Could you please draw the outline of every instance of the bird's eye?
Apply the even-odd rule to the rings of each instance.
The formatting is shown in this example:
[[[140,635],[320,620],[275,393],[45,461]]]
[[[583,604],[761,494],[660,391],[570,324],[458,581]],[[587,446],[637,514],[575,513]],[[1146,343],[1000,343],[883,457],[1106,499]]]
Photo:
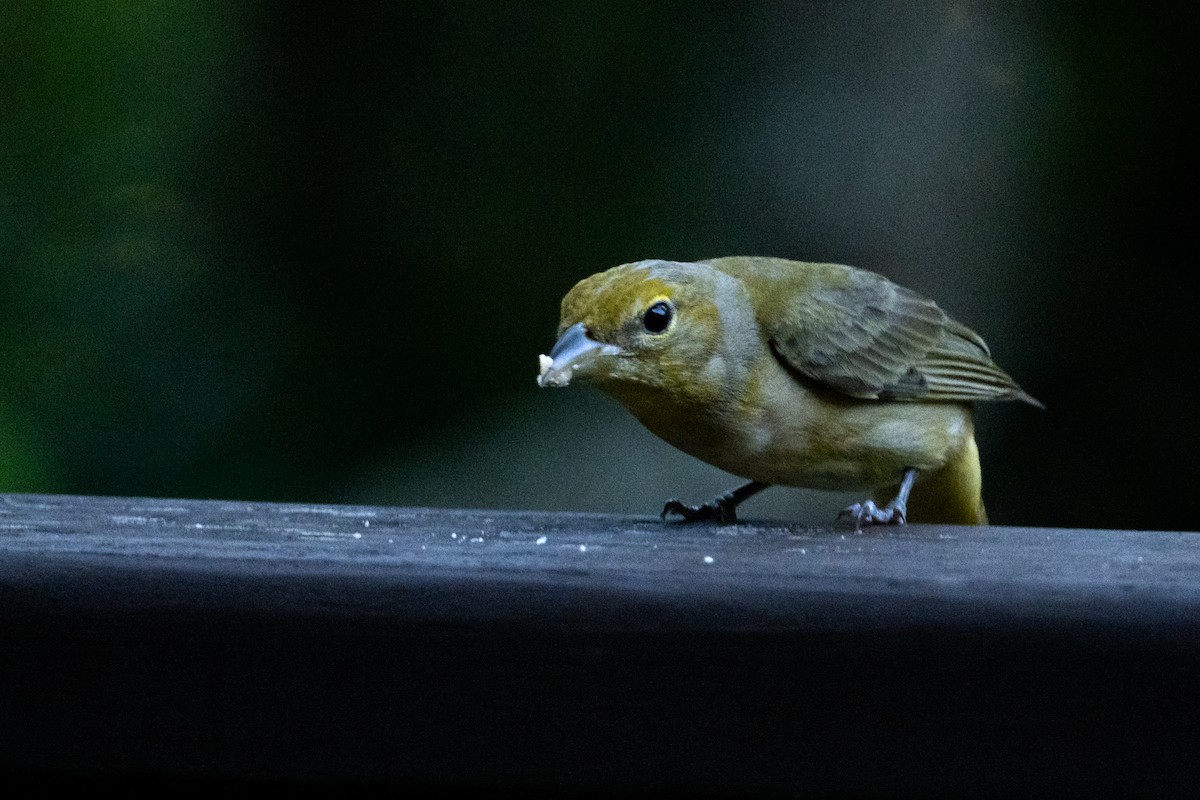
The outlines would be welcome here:
[[[645,330],[652,334],[661,334],[667,329],[672,319],[674,311],[671,305],[664,301],[658,301],[644,312],[642,322]]]

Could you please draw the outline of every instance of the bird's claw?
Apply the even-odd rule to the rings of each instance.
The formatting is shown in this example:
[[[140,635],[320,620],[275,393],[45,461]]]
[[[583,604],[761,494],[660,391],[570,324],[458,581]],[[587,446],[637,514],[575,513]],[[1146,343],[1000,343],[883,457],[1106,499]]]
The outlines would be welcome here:
[[[861,503],[855,503],[839,512],[837,521],[853,519],[855,524],[854,528],[856,532],[861,531],[864,525],[881,525],[885,524],[902,525],[906,523],[906,512],[905,507],[891,503],[880,509],[871,499]]]
[[[666,502],[661,513],[661,519],[665,522],[669,514],[676,514],[682,517],[684,522],[690,522],[709,519],[714,520],[721,524],[731,524],[737,522],[736,511],[736,504],[727,502],[725,498],[719,498],[704,504],[695,506],[686,505],[676,499],[672,499]]]

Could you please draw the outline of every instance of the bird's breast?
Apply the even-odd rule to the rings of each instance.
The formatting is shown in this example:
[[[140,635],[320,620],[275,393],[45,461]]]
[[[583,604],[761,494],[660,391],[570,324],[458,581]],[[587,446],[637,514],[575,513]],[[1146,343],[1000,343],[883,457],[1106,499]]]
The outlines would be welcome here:
[[[765,483],[834,490],[865,489],[894,484],[907,466],[927,471],[940,467],[957,452],[973,434],[969,407],[960,404],[851,400],[805,385],[772,362],[749,374],[737,390],[701,400],[645,386],[613,393],[649,431],[686,453],[733,474]]]

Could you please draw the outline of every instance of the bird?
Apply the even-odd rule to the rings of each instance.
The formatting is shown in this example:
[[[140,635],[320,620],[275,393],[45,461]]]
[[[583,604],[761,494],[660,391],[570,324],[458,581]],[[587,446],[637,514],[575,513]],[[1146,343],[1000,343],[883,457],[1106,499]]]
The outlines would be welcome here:
[[[557,339],[548,355],[540,354],[537,384],[544,388],[586,382],[613,397],[652,433],[684,452],[748,482],[706,503],[689,506],[674,498],[665,503],[660,516],[734,524],[739,504],[772,485],[855,492],[870,495],[838,513],[834,521],[853,521],[855,527],[904,523],[987,524],[973,414],[976,401],[1017,401],[1044,408],[993,361],[988,346],[978,334],[945,313],[935,302],[874,272],[850,266],[754,256],[732,256],[693,262],[650,259],[622,264],[579,281],[562,299]]]

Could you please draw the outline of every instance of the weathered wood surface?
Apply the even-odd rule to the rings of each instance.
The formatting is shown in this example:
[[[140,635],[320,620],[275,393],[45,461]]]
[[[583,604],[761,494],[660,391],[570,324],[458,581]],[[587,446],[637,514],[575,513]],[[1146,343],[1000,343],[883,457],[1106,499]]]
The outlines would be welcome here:
[[[715,629],[868,628],[918,622],[944,622],[958,614],[988,613],[998,620],[1090,620],[1123,625],[1200,624],[1200,535],[1186,532],[1133,532],[994,527],[910,526],[851,531],[750,523],[733,526],[662,524],[657,518],[141,499],[0,495],[0,566],[7,590],[43,588],[60,602],[95,604],[189,603],[197,611],[213,606],[323,614],[389,613],[416,620],[477,624],[492,620],[539,627],[552,622],[582,629],[627,629],[640,624]],[[455,589],[454,603],[416,602],[408,587]],[[263,584],[300,586],[317,592],[261,592]],[[122,592],[102,591],[105,581],[126,574]],[[223,575],[221,591],[209,593],[211,575]]]
[[[912,526],[855,532],[771,523],[730,526],[663,524],[654,518],[123,498],[0,495],[0,730],[0,769],[41,777],[300,780],[565,789],[660,787],[848,794],[1039,789],[1173,791],[1200,779],[1194,750],[1200,674],[1200,533]]]

